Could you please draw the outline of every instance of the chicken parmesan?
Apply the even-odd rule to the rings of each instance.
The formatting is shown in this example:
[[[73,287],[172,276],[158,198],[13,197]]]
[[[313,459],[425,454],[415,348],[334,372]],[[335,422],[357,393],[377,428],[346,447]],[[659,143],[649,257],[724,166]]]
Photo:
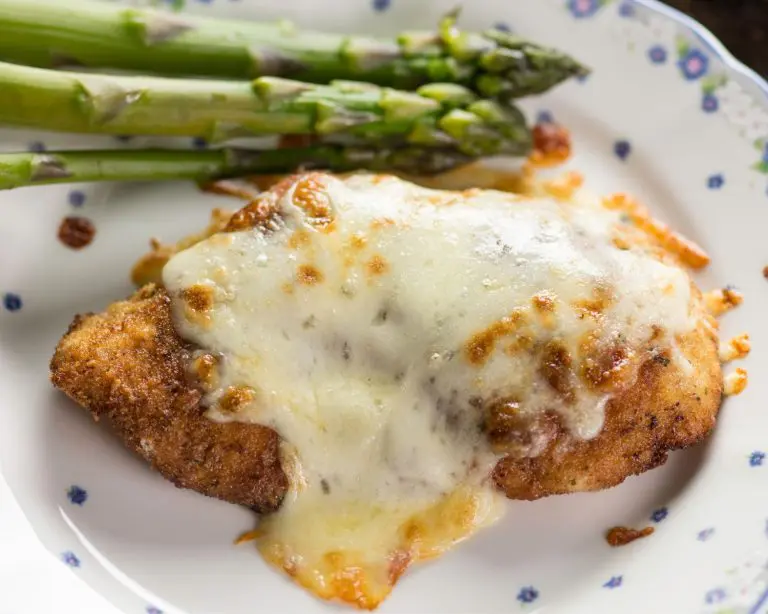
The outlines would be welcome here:
[[[638,211],[627,199],[540,193],[526,196],[481,189],[454,191],[428,189],[388,175],[311,173],[283,179],[232,216],[220,214],[208,231],[172,250],[158,245],[145,264],[153,283],[102,314],[79,317],[59,345],[52,363],[53,382],[96,415],[108,417],[127,443],[176,484],[266,513],[253,536],[265,559],[322,598],[337,599],[369,610],[377,607],[410,564],[437,556],[503,515],[502,497],[525,499],[606,488],[663,463],[669,451],[699,442],[713,427],[723,391],[716,322],[686,270],[686,253],[701,265],[701,252]]]

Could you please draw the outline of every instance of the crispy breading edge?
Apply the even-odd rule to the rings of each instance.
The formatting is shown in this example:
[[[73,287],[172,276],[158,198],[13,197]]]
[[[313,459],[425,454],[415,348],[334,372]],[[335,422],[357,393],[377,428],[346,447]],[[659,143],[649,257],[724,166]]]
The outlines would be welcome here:
[[[107,418],[128,447],[149,461],[155,469],[177,486],[248,507],[263,513],[277,509],[287,489],[287,480],[280,464],[278,435],[270,429],[255,425],[215,423],[204,417],[199,392],[186,381],[185,364],[189,351],[172,327],[168,295],[154,286],[146,286],[127,301],[115,302],[102,314],[77,316],[57,347],[51,363],[51,378],[54,385],[92,413],[95,419]]]

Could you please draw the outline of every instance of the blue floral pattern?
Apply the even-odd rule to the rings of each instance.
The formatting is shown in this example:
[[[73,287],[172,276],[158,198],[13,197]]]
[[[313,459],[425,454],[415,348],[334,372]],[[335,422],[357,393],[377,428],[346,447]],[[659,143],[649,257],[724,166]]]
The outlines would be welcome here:
[[[79,568],[81,565],[81,561],[72,551],[66,551],[61,554],[61,560],[68,566],[74,568]]]
[[[680,42],[678,49],[679,56],[678,65],[684,77],[690,81],[696,80],[707,74],[709,67],[709,58],[700,50],[696,48],[690,48],[687,42]]]
[[[67,492],[67,496],[71,503],[77,505],[81,506],[87,501],[88,495],[87,491],[76,485],[72,485]]]
[[[648,54],[649,58],[653,64],[662,64],[666,63],[668,55],[667,50],[663,46],[659,45],[654,45],[649,49]]]
[[[8,311],[13,312],[17,311],[21,309],[23,304],[21,297],[17,294],[8,292],[3,295],[3,304],[4,308]]]
[[[759,451],[754,451],[749,458],[749,466],[754,467],[762,466],[766,456],[765,452]]]
[[[658,523],[662,522],[668,515],[668,507],[662,507],[657,509],[652,513],[650,518],[653,522]]]
[[[725,178],[721,173],[710,175],[707,180],[707,184],[708,188],[712,190],[716,190],[720,189],[724,186],[725,182]]]
[[[625,1],[619,4],[619,14],[621,17],[630,18],[634,17],[636,14],[636,10],[634,5],[631,2]]]
[[[539,596],[539,592],[532,586],[528,586],[520,589],[516,599],[522,603],[531,603],[535,601]]]
[[[554,116],[550,111],[546,110],[541,110],[537,115],[536,123],[539,124],[554,123]]]
[[[705,603],[710,604],[714,604],[722,602],[728,596],[725,590],[721,588],[716,588],[709,591],[705,594]]]
[[[611,589],[617,588],[621,586],[623,582],[623,576],[619,575],[620,576],[615,576],[611,577],[608,581],[603,584],[603,587]]]
[[[597,11],[601,8],[605,1],[606,0],[568,0],[568,7],[573,16],[580,19],[590,17],[597,13]]]
[[[151,606],[147,606],[146,610],[146,614],[164,614],[163,611],[154,606],[149,605]]]
[[[614,152],[617,157],[622,161],[626,160],[629,156],[631,152],[631,145],[628,141],[624,140],[618,140],[614,145]]]
[[[46,151],[46,148],[45,144],[39,141],[33,141],[28,144],[28,151],[35,153],[41,153]]]
[[[715,94],[705,93],[702,99],[702,110],[708,113],[712,113],[716,112],[719,108],[719,100]]]
[[[703,542],[707,541],[714,535],[715,531],[714,527],[709,527],[698,532],[697,536],[697,540]]]
[[[372,6],[375,11],[380,12],[386,11],[390,6],[392,0],[373,0]]]
[[[86,200],[86,196],[84,192],[79,190],[71,190],[68,194],[68,201],[71,206],[76,207],[82,207]]]

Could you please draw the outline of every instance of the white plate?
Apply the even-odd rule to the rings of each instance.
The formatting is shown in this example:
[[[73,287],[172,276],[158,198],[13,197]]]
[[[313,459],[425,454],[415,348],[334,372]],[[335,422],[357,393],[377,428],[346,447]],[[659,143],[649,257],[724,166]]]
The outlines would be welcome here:
[[[708,33],[689,20],[651,0],[608,2],[604,0],[486,0],[467,4],[462,24],[475,29],[501,23],[526,36],[564,48],[594,68],[593,76],[526,104],[530,113],[549,112],[573,130],[577,152],[570,166],[584,172],[590,188],[602,192],[630,191],[710,252],[714,263],[700,280],[704,287],[734,285],[746,295],[746,304],[723,320],[724,336],[748,330],[755,348],[746,365],[753,375],[747,392],[725,403],[715,435],[703,446],[673,455],[666,466],[606,492],[513,503],[505,520],[438,561],[409,571],[381,612],[532,612],[545,605],[553,612],[699,612],[742,602],[745,611],[759,611],[761,583],[736,596],[722,572],[765,547],[768,506],[768,411],[766,296],[768,284],[761,271],[768,262],[768,174],[768,150],[760,139],[768,138],[768,86],[733,59]],[[320,603],[265,566],[253,548],[232,546],[233,537],[253,524],[248,511],[171,487],[47,384],[47,366],[53,347],[75,312],[95,310],[131,291],[126,272],[154,234],[169,240],[202,226],[211,207],[231,202],[198,193],[191,184],[83,186],[24,189],[0,195],[3,223],[0,227],[0,457],[3,474],[40,539],[58,557],[124,611],[135,614],[179,610],[191,613],[328,612],[335,607]],[[288,17],[317,28],[383,32],[432,25],[456,0],[337,0],[331,5],[313,0],[220,0],[191,3],[189,11],[264,19]],[[95,242],[83,251],[69,251],[55,239],[60,218],[73,213],[90,217],[98,228]],[[105,141],[7,131],[2,136],[3,148],[87,146]],[[656,527],[655,535],[622,548],[610,549],[602,537],[606,528],[619,524]]]

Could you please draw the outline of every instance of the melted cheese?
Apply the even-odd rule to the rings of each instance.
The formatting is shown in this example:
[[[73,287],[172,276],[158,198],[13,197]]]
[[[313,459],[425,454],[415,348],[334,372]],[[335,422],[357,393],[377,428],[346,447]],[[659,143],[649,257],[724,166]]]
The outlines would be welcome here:
[[[409,563],[436,555],[498,517],[497,497],[489,484],[490,471],[507,448],[489,443],[488,407],[501,404],[525,422],[553,413],[577,438],[593,438],[603,426],[603,409],[610,396],[631,383],[640,355],[690,327],[688,276],[639,249],[618,249],[612,240],[621,215],[594,204],[523,198],[499,192],[474,190],[461,193],[428,190],[394,178],[357,175],[342,180],[328,176],[294,182],[277,200],[278,215],[267,227],[216,235],[175,256],[164,269],[164,282],[172,297],[177,327],[184,338],[220,357],[216,384],[207,393],[210,419],[259,423],[274,428],[284,440],[284,462],[292,487],[279,512],[263,521],[259,546],[266,558],[323,598],[338,598],[370,609],[380,602]],[[535,438],[531,445],[514,448],[522,456],[539,454],[548,441]],[[240,403],[225,402],[234,392]],[[204,313],[190,311],[202,304]]]

